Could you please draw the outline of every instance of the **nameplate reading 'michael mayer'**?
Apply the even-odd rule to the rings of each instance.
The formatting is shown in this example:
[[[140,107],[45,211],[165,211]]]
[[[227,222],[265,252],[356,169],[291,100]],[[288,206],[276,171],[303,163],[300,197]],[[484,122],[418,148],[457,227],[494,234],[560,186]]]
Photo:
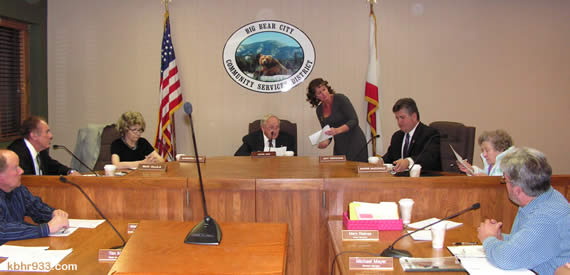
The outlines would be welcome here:
[[[276,156],[276,152],[265,152],[260,151],[256,152],[252,152],[251,155],[252,157],[257,158],[270,157],[274,157]]]
[[[358,173],[385,173],[388,171],[386,167],[382,165],[383,166],[358,166]]]
[[[99,261],[106,262],[112,262],[116,261],[121,253],[121,249],[99,249],[98,258]]]
[[[379,231],[377,230],[342,230],[342,240],[345,241],[379,241]]]
[[[195,163],[196,161],[196,157],[195,156],[183,155],[179,157],[179,162],[186,162]],[[203,163],[207,162],[206,161],[206,157],[204,156],[198,156],[198,162]]]
[[[349,270],[393,270],[393,257],[349,257]]]
[[[344,155],[338,155],[336,156],[319,156],[319,162],[345,162],[346,160],[346,156]]]
[[[166,163],[158,163],[156,164],[139,164],[138,168],[137,169],[141,171],[153,171],[162,172],[166,171]]]

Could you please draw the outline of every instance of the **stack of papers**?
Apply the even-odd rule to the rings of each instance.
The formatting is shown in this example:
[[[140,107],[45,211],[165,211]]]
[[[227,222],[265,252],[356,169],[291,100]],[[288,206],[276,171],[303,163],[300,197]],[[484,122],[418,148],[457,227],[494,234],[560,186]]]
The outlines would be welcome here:
[[[351,202],[349,205],[349,216],[350,220],[395,220],[399,219],[398,212],[398,205],[394,202],[367,203],[365,202]]]
[[[96,220],[74,219],[69,219],[69,228],[63,229],[59,231],[54,233],[50,233],[49,237],[62,237],[71,235],[74,232],[79,228],[86,228],[93,229],[95,228],[105,221],[106,220]]]
[[[0,247],[0,257],[5,257],[9,258],[0,264],[0,271],[22,271],[45,272],[49,272],[48,267],[55,267],[68,255],[72,252],[72,249],[60,250],[47,250],[49,247],[26,247],[18,246],[4,245]],[[21,267],[22,270],[15,270],[15,267]],[[42,263],[41,265],[37,263]]]
[[[494,274],[492,275],[511,274],[530,275],[535,274],[531,271],[526,269],[506,270],[501,269],[495,266],[488,261],[486,257],[485,252],[482,245],[470,245],[468,246],[448,246],[447,248],[460,260],[462,265],[470,275],[483,275]]]
[[[409,224],[408,228],[418,229],[423,227],[440,220],[440,219],[434,217],[429,219],[424,220]],[[446,229],[448,230],[459,226],[463,224],[461,223],[455,222],[448,220],[446,220]],[[426,230],[430,230],[431,226],[424,229]]]

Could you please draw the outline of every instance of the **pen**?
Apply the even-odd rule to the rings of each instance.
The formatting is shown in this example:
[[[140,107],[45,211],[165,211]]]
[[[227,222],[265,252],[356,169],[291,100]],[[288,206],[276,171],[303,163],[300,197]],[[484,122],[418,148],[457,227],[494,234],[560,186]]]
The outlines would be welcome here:
[[[479,243],[475,242],[457,242],[453,243],[453,245],[476,245]]]

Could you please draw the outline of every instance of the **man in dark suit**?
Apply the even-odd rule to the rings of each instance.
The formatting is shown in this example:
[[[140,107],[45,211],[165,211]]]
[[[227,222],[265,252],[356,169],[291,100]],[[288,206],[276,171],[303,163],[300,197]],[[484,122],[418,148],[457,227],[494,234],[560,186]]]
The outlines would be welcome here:
[[[47,123],[41,117],[33,116],[24,121],[21,129],[23,138],[16,140],[9,145],[7,149],[14,151],[18,155],[20,167],[24,170],[24,175],[79,175],[81,174],[51,158],[49,154],[49,149],[53,136]]]
[[[278,148],[283,146],[287,146],[287,151],[293,151],[295,156],[297,155],[296,142],[296,138],[284,132],[280,132],[280,119],[273,115],[267,115],[261,122],[261,130],[249,134],[243,137],[243,143],[239,149],[235,152],[234,156],[249,156],[252,152],[261,151],[268,151],[272,148]]]
[[[428,126],[420,122],[420,116],[419,111],[415,102],[412,98],[401,98],[393,105],[393,112],[397,121],[400,130],[393,134],[387,153],[382,157],[385,163],[393,163],[395,172],[402,172],[410,168],[415,164],[420,164],[423,170],[441,171],[440,140],[439,132],[435,129]]]

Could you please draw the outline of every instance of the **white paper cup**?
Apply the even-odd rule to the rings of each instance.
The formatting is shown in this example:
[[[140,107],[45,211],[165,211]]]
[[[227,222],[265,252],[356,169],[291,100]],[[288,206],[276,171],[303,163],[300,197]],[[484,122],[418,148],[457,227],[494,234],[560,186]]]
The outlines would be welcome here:
[[[114,176],[116,170],[116,166],[111,164],[108,164],[104,166],[105,174],[107,176]]]
[[[444,221],[431,226],[432,243],[432,247],[435,248],[443,248],[445,237],[446,229],[446,225],[447,223],[448,222]]]
[[[294,156],[294,152],[292,151],[285,151],[284,154],[284,156]]]
[[[414,164],[411,169],[410,172],[410,177],[420,177],[421,169],[422,168],[421,165],[417,164]]]
[[[388,169],[386,170],[391,171],[393,168],[393,164],[389,164],[385,163],[384,166]]]
[[[368,158],[368,162],[371,164],[378,164],[379,160],[379,157],[373,156],[372,156]]]
[[[183,154],[177,154],[175,157],[176,160],[179,161],[180,161],[181,156],[185,155]]]
[[[411,218],[412,210],[414,202],[412,199],[409,198],[399,199],[400,211],[401,217],[405,225],[409,224],[411,222]]]

